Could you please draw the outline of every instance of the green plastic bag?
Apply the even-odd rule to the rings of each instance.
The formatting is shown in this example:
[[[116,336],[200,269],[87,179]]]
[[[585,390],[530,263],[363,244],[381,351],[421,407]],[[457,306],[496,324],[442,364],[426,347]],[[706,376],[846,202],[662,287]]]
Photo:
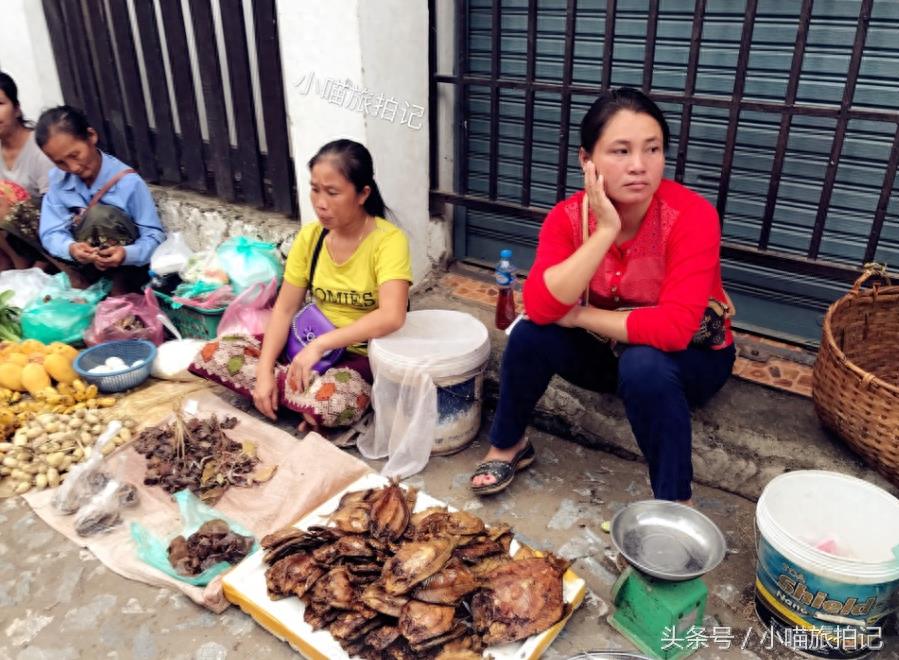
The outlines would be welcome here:
[[[59,273],[53,276],[53,282],[42,290],[38,295],[24,310],[20,319],[23,338],[35,339],[47,344],[57,341],[69,344],[81,343],[83,334],[89,327],[93,319],[98,303],[107,296],[112,286],[112,282],[105,278],[83,290],[72,288],[68,276],[64,273]]]
[[[250,239],[244,236],[238,236],[227,239],[216,249],[216,255],[229,277],[234,292],[239,293],[256,282],[268,282],[274,278],[280,283],[284,269],[280,256],[274,244]]]
[[[222,561],[208,568],[197,576],[187,576],[177,572],[170,563],[168,557],[168,547],[171,539],[165,540],[158,538],[137,522],[133,522],[130,527],[131,535],[137,546],[138,555],[143,561],[177,580],[196,586],[205,586],[221,573],[231,567],[230,563]],[[181,490],[172,497],[178,504],[183,527],[182,535],[186,538],[198,530],[203,523],[216,519],[224,520],[235,533],[245,536],[254,537],[253,533],[236,523],[223,516],[217,511],[203,503],[188,490]],[[247,557],[259,548],[258,541],[254,543]]]

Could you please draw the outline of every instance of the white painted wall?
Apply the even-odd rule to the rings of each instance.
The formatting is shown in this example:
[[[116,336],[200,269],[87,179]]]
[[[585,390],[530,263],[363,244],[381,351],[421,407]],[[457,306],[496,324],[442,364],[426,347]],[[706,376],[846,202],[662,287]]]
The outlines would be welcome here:
[[[36,120],[42,110],[62,103],[63,99],[41,3],[34,0],[3,0],[2,16],[3,34],[0,40],[0,69],[14,78],[18,87],[20,103],[26,118]]]
[[[428,132],[427,3],[411,3],[406,0],[333,0],[322,3],[279,3],[278,18],[293,157],[296,165],[301,216],[305,222],[315,217],[309,198],[309,174],[305,164],[324,143],[344,136],[361,142],[373,153],[375,176],[386,202],[409,237],[415,278],[420,281],[430,269],[428,194]],[[393,121],[381,116],[373,116],[330,102],[322,96],[344,81],[377,97],[396,100],[397,106]],[[413,118],[418,106],[423,116]]]

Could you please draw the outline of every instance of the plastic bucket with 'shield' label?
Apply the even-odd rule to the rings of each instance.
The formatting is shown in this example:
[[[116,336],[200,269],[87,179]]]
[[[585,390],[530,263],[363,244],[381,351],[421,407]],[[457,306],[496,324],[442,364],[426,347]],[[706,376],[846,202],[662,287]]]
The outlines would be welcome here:
[[[795,651],[814,656],[836,658],[860,658],[882,645],[880,626],[899,603],[899,500],[873,484],[844,474],[822,471],[795,471],[776,477],[765,488],[757,504],[758,556],[756,587],[756,610],[763,623],[770,626],[776,639]]]

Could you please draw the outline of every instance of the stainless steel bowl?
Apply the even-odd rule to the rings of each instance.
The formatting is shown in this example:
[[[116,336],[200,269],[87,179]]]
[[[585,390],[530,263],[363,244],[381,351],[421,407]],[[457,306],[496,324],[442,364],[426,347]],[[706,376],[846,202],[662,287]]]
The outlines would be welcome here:
[[[726,541],[720,529],[707,517],[692,507],[673,502],[660,500],[647,500],[630,504],[617,513],[612,520],[610,532],[613,543],[629,563],[642,572],[662,580],[681,581],[698,577],[714,569],[722,560],[726,551]]]

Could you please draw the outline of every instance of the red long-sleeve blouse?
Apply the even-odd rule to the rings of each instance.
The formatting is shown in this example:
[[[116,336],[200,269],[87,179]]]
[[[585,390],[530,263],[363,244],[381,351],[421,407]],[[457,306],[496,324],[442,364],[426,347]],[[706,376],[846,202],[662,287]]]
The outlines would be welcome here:
[[[627,318],[628,343],[652,346],[664,351],[678,351],[686,348],[699,327],[710,297],[723,302],[725,298],[720,268],[720,226],[715,208],[700,195],[673,181],[663,180],[653,198],[636,235],[628,241],[611,246],[590,283],[590,303],[596,307],[613,310],[622,307],[636,307]],[[581,204],[585,192],[581,191],[556,205],[548,215],[540,231],[536,257],[523,290],[525,310],[531,320],[539,324],[555,323],[573,307],[556,299],[544,283],[544,271],[566,259],[583,243]],[[728,320],[724,342],[715,348],[727,347],[733,340]],[[596,220],[591,211],[589,218],[590,233],[595,232]]]

